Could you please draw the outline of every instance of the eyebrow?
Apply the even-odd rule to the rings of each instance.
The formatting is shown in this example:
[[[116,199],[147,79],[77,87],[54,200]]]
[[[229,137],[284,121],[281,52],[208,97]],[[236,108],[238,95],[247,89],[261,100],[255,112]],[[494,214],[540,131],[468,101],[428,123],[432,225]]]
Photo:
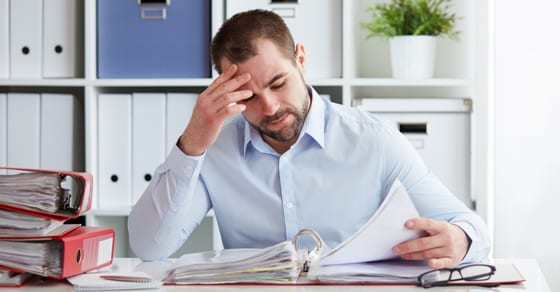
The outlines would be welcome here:
[[[271,80],[267,82],[264,88],[266,88],[270,86],[275,82],[280,79],[288,75],[288,72],[282,72],[284,73],[280,73],[274,76]]]

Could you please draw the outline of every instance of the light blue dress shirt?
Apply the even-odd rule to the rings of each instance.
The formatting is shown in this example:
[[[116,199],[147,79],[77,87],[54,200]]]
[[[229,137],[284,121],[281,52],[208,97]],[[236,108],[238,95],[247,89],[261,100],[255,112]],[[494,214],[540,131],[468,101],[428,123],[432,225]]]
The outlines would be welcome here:
[[[131,212],[128,223],[130,244],[136,255],[145,260],[164,259],[178,249],[202,220],[208,211],[213,208],[225,248],[264,247],[292,238],[301,228],[311,228],[319,233],[328,246],[332,248],[353,234],[372,216],[383,200],[393,181],[398,178],[404,184],[421,216],[450,222],[461,227],[473,241],[464,261],[476,261],[484,259],[490,251],[489,237],[484,221],[452,194],[427,167],[405,137],[391,124],[365,111],[328,102],[311,89],[313,95],[311,108],[298,141],[284,154],[277,154],[248,123],[239,115],[226,122],[215,144],[199,157],[188,157],[176,147],[170,152],[165,162],[156,169],[154,178]]]

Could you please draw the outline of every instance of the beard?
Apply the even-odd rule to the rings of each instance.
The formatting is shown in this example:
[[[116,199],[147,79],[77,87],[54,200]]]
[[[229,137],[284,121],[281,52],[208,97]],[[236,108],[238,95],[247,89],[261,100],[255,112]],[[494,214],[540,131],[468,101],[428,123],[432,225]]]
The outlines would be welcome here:
[[[299,110],[295,107],[287,107],[279,110],[274,115],[265,117],[260,123],[259,125],[252,124],[261,134],[279,142],[285,142],[298,137],[302,130],[308,111],[310,101],[310,97],[306,95]],[[279,130],[270,130],[268,125],[274,122],[285,117],[286,115],[290,115],[294,116],[294,122]]]

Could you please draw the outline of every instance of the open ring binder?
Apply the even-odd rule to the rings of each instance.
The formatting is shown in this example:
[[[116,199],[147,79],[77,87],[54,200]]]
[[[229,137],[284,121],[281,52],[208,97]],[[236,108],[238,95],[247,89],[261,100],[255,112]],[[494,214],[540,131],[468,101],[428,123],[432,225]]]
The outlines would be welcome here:
[[[303,272],[308,272],[310,263],[315,259],[318,258],[322,249],[325,244],[320,236],[316,231],[309,229],[302,229],[292,238],[292,243],[297,251],[298,249],[298,241],[301,237],[305,236],[309,236],[314,240],[315,244],[315,248],[308,252],[303,256],[302,263],[301,267]]]

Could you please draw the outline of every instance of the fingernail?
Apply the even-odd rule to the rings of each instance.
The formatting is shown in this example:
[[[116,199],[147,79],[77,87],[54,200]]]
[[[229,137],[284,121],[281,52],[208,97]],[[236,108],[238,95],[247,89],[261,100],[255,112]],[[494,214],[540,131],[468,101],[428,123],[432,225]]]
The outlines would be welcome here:
[[[399,255],[399,254],[401,251],[402,250],[398,247],[393,247],[393,248],[392,250],[395,255]]]

